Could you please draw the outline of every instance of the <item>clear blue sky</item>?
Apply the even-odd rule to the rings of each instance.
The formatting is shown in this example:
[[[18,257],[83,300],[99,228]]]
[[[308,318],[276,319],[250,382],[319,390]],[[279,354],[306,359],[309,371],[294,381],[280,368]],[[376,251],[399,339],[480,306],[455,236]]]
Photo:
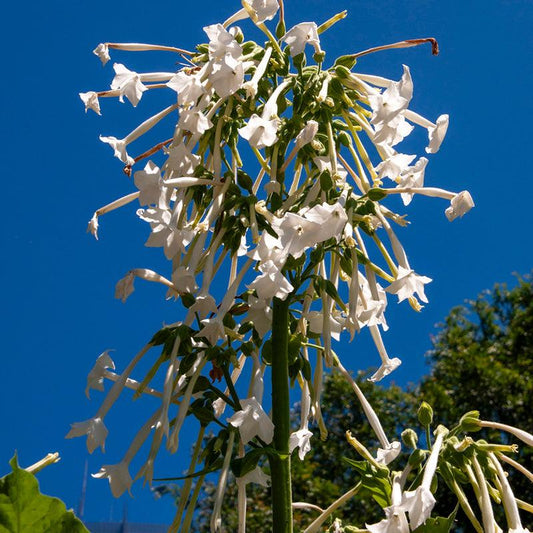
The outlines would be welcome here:
[[[101,397],[96,391],[90,403],[83,394],[86,376],[98,354],[110,347],[120,369],[163,323],[180,319],[173,303],[164,301],[160,287],[141,283],[126,305],[113,299],[114,285],[131,267],[157,268],[162,263],[159,250],[143,248],[147,230],[129,209],[103,217],[99,243],[84,232],[94,209],[134,189],[107,147],[98,141],[98,134],[121,136],[162,104],[157,98],[145,98],[135,111],[128,105],[105,101],[103,117],[84,114],[78,91],[106,89],[112,77],[110,64],[105,70],[91,51],[100,42],[150,42],[190,48],[204,37],[202,26],[222,21],[239,7],[237,2],[206,0],[198,2],[119,0],[104,3],[58,0],[43,2],[10,2],[3,8],[2,129],[3,180],[7,189],[2,231],[3,259],[1,263],[3,285],[2,360],[0,471],[7,471],[7,462],[17,448],[21,464],[29,465],[50,451],[59,451],[63,461],[40,474],[43,491],[63,498],[69,506],[77,506],[86,454],[84,439],[63,440],[71,422],[87,419],[95,413]],[[530,172],[527,161],[531,155],[533,4],[530,0],[472,0],[443,2],[439,0],[286,0],[288,26],[311,19],[320,22],[345,8],[350,14],[321,40],[329,58],[404,39],[431,36],[438,38],[442,54],[433,58],[427,48],[383,52],[360,60],[361,71],[399,79],[403,62],[411,67],[416,92],[411,108],[432,119],[445,112],[450,114],[449,134],[440,152],[431,158],[425,184],[457,190],[470,189],[477,207],[462,219],[449,224],[443,213],[445,205],[439,200],[416,197],[409,211],[412,225],[399,233],[415,271],[435,279],[426,289],[431,303],[418,315],[391,298],[388,317],[391,328],[384,338],[390,353],[401,357],[404,363],[391,378],[402,384],[417,380],[425,371],[423,354],[430,346],[429,337],[450,309],[499,281],[513,282],[512,272],[527,273],[533,267]],[[101,464],[119,461],[134,430],[146,416],[146,407],[125,397],[105,422],[110,430],[105,457],[98,450],[89,459],[89,472],[96,472]],[[85,518],[92,521],[121,518],[122,502],[113,501],[106,481],[89,479]],[[129,507],[130,520],[168,523],[174,514],[170,500],[157,501],[137,483]],[[341,349],[350,369],[364,369],[376,362],[376,352],[364,337]],[[114,58],[140,70],[173,70],[174,56],[116,54]],[[183,455],[164,459],[156,468],[156,476],[179,474],[186,466]],[[251,24],[243,23],[245,35]]]

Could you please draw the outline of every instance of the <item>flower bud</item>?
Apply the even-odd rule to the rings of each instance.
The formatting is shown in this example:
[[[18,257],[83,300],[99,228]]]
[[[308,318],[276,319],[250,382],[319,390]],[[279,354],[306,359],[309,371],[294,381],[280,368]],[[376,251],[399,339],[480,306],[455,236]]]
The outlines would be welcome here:
[[[461,419],[460,424],[461,430],[465,432],[475,432],[481,430],[481,427],[479,423],[479,419],[474,417],[464,415]]]
[[[428,453],[423,450],[419,449],[415,449],[410,455],[408,460],[408,464],[413,468],[417,468],[424,460],[427,454]]]
[[[415,431],[409,428],[402,432],[401,437],[402,441],[406,446],[410,448],[415,449],[417,448],[418,437]]]
[[[418,419],[421,424],[426,427],[431,425],[433,418],[433,410],[431,406],[427,402],[423,401],[417,413]]]

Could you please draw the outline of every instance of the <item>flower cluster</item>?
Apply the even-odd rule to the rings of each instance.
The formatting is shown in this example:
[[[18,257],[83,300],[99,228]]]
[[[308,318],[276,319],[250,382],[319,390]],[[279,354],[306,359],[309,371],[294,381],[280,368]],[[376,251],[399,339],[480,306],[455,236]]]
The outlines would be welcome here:
[[[388,355],[379,332],[388,328],[384,313],[390,293],[419,310],[427,300],[423,286],[432,280],[415,272],[392,226],[406,226],[405,215],[395,213],[382,202],[398,193],[407,207],[415,194],[443,198],[451,203],[444,212],[450,221],[463,215],[475,204],[467,191],[455,193],[424,185],[428,158],[399,152],[397,147],[416,125],[428,131],[427,154],[437,153],[448,128],[448,115],[441,115],[433,123],[409,109],[414,90],[410,70],[405,65],[399,82],[353,70],[359,57],[387,46],[340,57],[326,68],[319,35],[345,16],[344,12],[320,25],[305,21],[286,31],[281,13],[275,37],[264,23],[278,15],[278,0],[243,0],[243,8],[223,23],[204,27],[208,42],[197,46],[195,53],[174,47],[133,43],[103,43],[93,52],[106,64],[112,50],[138,51],[153,50],[179,54],[187,63],[177,71],[139,73],[115,62],[111,90],[79,94],[86,108],[101,114],[100,98],[114,97],[138,107],[152,90],[172,90],[176,102],[146,120],[124,137],[100,136],[132,176],[134,191],[96,211],[87,228],[97,238],[100,216],[126,204],[139,201],[137,216],[149,226],[147,246],[161,248],[171,267],[165,275],[143,268],[132,269],[116,285],[116,297],[124,301],[132,294],[136,277],[165,285],[167,297],[179,299],[186,310],[184,319],[159,331],[120,375],[107,353],[100,356],[87,385],[100,389],[104,378],[115,382],[94,419],[74,425],[68,436],[88,435],[89,452],[104,444],[107,433],[103,419],[125,386],[161,398],[161,405],[141,429],[119,466],[104,466],[97,476],[109,478],[115,496],[130,488],[129,463],[152,433],[149,456],[137,476],[152,481],[154,460],[165,437],[168,450],[178,451],[180,430],[187,415],[194,415],[204,427],[216,420],[227,440],[238,427],[242,454],[250,441],[265,447],[272,439],[272,423],[262,407],[264,369],[271,363],[270,331],[273,299],[289,301],[290,375],[302,390],[302,423],[290,440],[291,451],[297,449],[301,459],[310,448],[309,420],[315,420],[325,435],[320,408],[323,367],[341,365],[330,343],[346,330],[352,337],[363,328],[369,329],[382,363],[370,380],[379,381],[402,362]],[[214,444],[219,436],[210,441],[203,455],[206,470],[222,469],[221,480],[230,466],[244,476],[258,466],[259,454],[240,471],[230,449]],[[129,377],[139,360],[155,346],[162,346],[162,355],[141,383]],[[155,126],[174,119],[166,138],[139,150],[137,142]],[[246,40],[236,22],[249,18],[268,38],[265,46]],[[399,443],[389,444],[378,421],[371,421],[383,446],[380,454],[385,465],[399,452]],[[245,364],[250,365],[252,376],[246,399],[238,399],[235,386]],[[438,50],[433,38],[394,43],[390,49],[430,43],[435,54]],[[148,386],[158,370],[165,374],[162,391]],[[221,281],[223,263],[229,263],[229,279]],[[362,397],[362,407],[371,419],[376,416]],[[223,424],[226,405],[235,411]],[[214,384],[225,379],[225,391]],[[371,255],[369,242],[378,253]],[[307,65],[311,53],[315,63]]]

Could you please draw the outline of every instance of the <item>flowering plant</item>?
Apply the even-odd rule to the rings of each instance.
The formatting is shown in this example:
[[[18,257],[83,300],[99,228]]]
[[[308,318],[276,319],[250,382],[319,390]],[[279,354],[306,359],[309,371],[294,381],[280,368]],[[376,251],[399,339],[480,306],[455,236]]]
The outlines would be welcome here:
[[[175,102],[149,118],[124,137],[100,136],[101,141],[110,145],[137,190],[95,211],[88,229],[97,239],[101,215],[132,202],[139,202],[138,217],[149,225],[148,247],[160,247],[171,265],[166,275],[143,267],[132,269],[117,283],[115,296],[125,302],[133,292],[136,278],[165,285],[167,297],[181,301],[184,319],[162,328],[119,375],[107,351],[100,355],[88,378],[87,389],[103,390],[104,379],[115,382],[93,418],[73,425],[68,437],[86,435],[89,452],[103,446],[108,432],[103,420],[125,387],[160,398],[160,405],[140,429],[120,463],[103,466],[95,477],[108,478],[115,497],[132,487],[129,464],[151,435],[149,454],[135,478],[153,479],[154,462],[164,440],[169,451],[178,451],[180,431],[188,415],[196,417],[201,426],[172,530],[188,530],[198,492],[191,487],[194,475],[200,484],[207,473],[221,471],[211,523],[214,532],[221,528],[220,508],[229,469],[238,477],[241,529],[245,527],[247,482],[267,482],[261,459],[270,463],[275,531],[291,531],[290,461],[293,451],[303,460],[311,445],[310,419],[317,422],[322,439],[328,434],[321,415],[321,392],[324,367],[333,367],[352,380],[331,345],[346,330],[352,338],[365,326],[370,332],[382,362],[370,381],[380,381],[402,362],[388,355],[379,330],[388,328],[384,313],[389,293],[407,301],[418,312],[427,300],[423,286],[432,280],[413,271],[393,226],[406,226],[405,216],[384,205],[389,196],[398,194],[406,207],[416,194],[449,200],[445,215],[451,221],[473,208],[471,194],[424,186],[428,158],[399,152],[397,147],[416,125],[428,131],[426,154],[437,153],[449,127],[447,114],[432,122],[409,109],[414,85],[407,65],[398,82],[355,70],[357,58],[376,51],[429,44],[434,55],[439,47],[433,38],[408,40],[339,57],[330,63],[321,47],[320,35],[347,15],[343,11],[320,25],[306,21],[286,30],[282,0],[242,0],[242,8],[223,23],[204,27],[208,42],[198,45],[195,52],[173,47],[134,43],[102,43],[93,51],[106,65],[112,51],[166,51],[179,55],[186,62],[178,71],[138,73],[116,62],[111,90],[79,94],[87,109],[101,114],[100,98],[117,97],[136,106],[154,90],[172,91]],[[371,464],[386,466],[398,456],[401,443],[388,441],[375,413],[355,384],[354,391],[382,446]],[[291,433],[289,421],[289,388],[298,385],[302,402],[300,429]],[[142,381],[132,379],[137,363],[158,346],[162,352]],[[167,124],[175,120],[164,139],[137,149],[137,142],[158,124]],[[255,25],[267,37],[264,45],[246,40],[237,22]],[[269,417],[263,403],[264,375],[269,367],[272,384],[272,412]],[[430,479],[416,495],[404,494],[405,502],[431,501]],[[427,463],[434,464],[444,437],[440,432]],[[413,528],[423,523],[429,515],[425,510],[410,521]],[[398,499],[398,476],[392,483],[392,513]],[[251,379],[247,389],[238,381],[246,366]],[[163,374],[162,390],[151,388],[157,373]],[[275,36],[265,23],[278,16]],[[219,427],[219,433],[203,442],[207,430]]]

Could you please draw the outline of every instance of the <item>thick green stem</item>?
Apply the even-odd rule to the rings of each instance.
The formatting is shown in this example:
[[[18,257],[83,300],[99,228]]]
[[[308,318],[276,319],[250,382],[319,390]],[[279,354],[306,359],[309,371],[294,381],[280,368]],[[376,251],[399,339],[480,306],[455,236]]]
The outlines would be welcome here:
[[[291,467],[289,448],[290,420],[289,378],[288,367],[288,309],[289,305],[288,298],[284,301],[274,298],[273,307],[272,332],[272,419],[275,427],[274,432],[273,445],[277,453],[270,456],[271,476],[272,484],[271,488],[273,517],[273,532],[278,533],[293,533],[292,520]]]

